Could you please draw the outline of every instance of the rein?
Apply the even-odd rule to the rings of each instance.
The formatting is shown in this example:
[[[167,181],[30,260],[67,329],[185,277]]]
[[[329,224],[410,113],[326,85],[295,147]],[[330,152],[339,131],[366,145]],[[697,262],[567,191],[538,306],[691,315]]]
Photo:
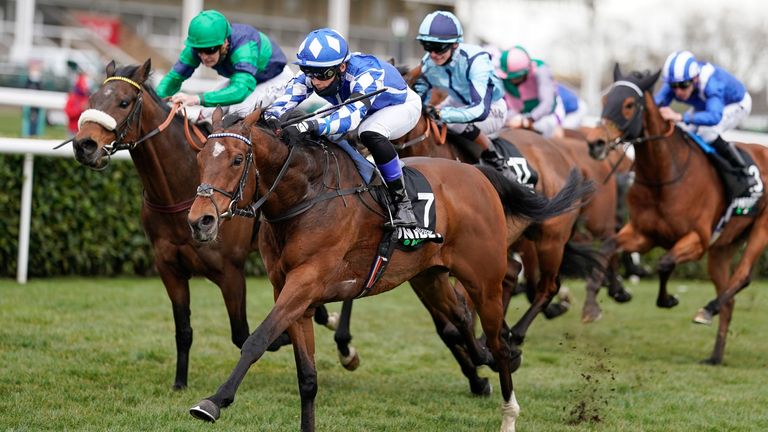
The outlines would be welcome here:
[[[228,211],[219,214],[219,218],[229,218],[236,216],[254,218],[259,216],[259,209],[264,205],[286,173],[295,154],[296,146],[290,145],[288,155],[274,181],[265,194],[245,208],[238,208],[237,204],[243,197],[243,191],[248,178],[249,167],[253,162],[253,145],[250,139],[240,134],[224,132],[209,135],[207,139],[216,138],[235,138],[246,144],[249,150],[246,157],[246,164],[235,191],[230,193],[206,183],[199,185],[196,196],[211,198],[215,191],[231,199]],[[367,186],[363,185],[358,187],[345,189],[336,188],[332,191],[321,194],[311,199],[302,202],[288,209],[284,214],[274,218],[263,218],[267,223],[276,223],[290,219],[307,211],[319,202],[334,198],[355,194],[361,194],[370,190]],[[256,182],[259,178],[259,173],[256,169]],[[215,203],[211,200],[215,208]]]

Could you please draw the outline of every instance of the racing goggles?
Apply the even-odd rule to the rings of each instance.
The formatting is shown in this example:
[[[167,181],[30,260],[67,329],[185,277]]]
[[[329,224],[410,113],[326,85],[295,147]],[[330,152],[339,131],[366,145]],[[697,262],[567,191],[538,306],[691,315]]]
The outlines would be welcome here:
[[[204,54],[209,55],[215,54],[216,53],[220,50],[221,46],[221,45],[216,46],[201,48],[197,48],[197,51]]]
[[[692,80],[686,80],[684,81],[671,83],[669,84],[671,88],[676,89],[685,89],[691,86],[692,84]]]
[[[424,41],[420,41],[420,42],[424,50],[428,52],[438,54],[442,54],[449,50],[453,45],[452,41],[448,43],[442,42]]]
[[[300,66],[300,70],[308,77],[324,81],[334,78],[338,73],[338,69],[336,66],[330,67],[318,67]]]

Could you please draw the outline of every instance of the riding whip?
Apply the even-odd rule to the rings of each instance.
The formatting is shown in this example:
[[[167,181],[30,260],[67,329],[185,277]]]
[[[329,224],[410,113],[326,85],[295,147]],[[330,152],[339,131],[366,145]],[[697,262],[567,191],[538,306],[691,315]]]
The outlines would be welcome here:
[[[327,112],[335,110],[345,105],[366,99],[371,98],[379,94],[388,90],[389,88],[385,87],[369,93],[361,95],[353,98],[348,99],[340,104],[325,108],[315,112],[307,114],[303,116],[293,119],[281,124],[281,128],[285,128],[287,126],[298,123],[305,120]]]

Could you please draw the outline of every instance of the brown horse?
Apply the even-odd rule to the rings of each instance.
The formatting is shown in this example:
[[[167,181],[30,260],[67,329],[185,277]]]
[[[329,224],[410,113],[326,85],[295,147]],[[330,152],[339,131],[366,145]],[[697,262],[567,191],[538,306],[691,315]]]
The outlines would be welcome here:
[[[244,263],[248,254],[256,249],[255,235],[258,225],[252,220],[236,220],[220,232],[221,242],[201,244],[193,240],[186,219],[186,214],[192,203],[199,180],[196,159],[197,152],[186,142],[183,119],[175,116],[161,133],[150,136],[169,114],[168,107],[145,82],[150,74],[151,65],[148,59],[142,66],[125,66],[117,70],[113,61],[106,66],[107,80],[90,96],[89,111],[81,118],[85,119],[73,141],[75,157],[81,164],[100,170],[109,163],[109,155],[120,149],[129,149],[144,189],[141,222],[153,248],[155,263],[172,305],[175,326],[177,358],[174,388],[181,389],[187,387],[188,377],[189,353],[193,337],[190,319],[190,300],[189,279],[194,275],[203,275],[218,285],[222,293],[229,317],[232,342],[240,348],[250,333],[246,315]]]
[[[535,240],[521,239],[511,248],[521,254],[526,275],[531,306],[512,329],[511,334],[514,341],[521,344],[536,315],[542,311],[550,318],[564,312],[564,308],[549,304],[559,291],[560,283],[560,270],[565,258],[568,264],[585,257],[580,263],[595,266],[594,257],[587,248],[569,241],[580,214],[589,214],[588,227],[594,230],[595,237],[604,238],[606,232],[613,232],[615,224],[613,219],[602,219],[595,216],[605,211],[602,204],[608,204],[615,213],[615,184],[612,177],[607,185],[599,184],[606,179],[602,176],[596,183],[598,188],[608,190],[613,187],[614,192],[592,203],[596,196],[603,196],[599,191],[582,207],[547,220],[538,226]],[[526,130],[516,130],[504,129],[501,136],[514,143],[529,163],[539,171],[538,191],[546,196],[553,196],[566,182],[566,173],[576,165],[567,151],[537,133]],[[401,157],[426,156],[458,160],[470,163],[479,162],[473,156],[468,154],[455,142],[459,137],[443,134],[437,123],[424,113],[413,131],[394,143]],[[505,310],[514,288],[518,266],[510,255],[508,259],[509,270],[504,287]],[[598,270],[592,277],[602,282],[603,274]],[[615,284],[611,291],[624,292],[620,284]],[[591,172],[583,169],[584,173],[595,179]],[[566,249],[572,253],[565,254]]]
[[[388,263],[388,268],[375,285],[365,288],[381,239],[392,235],[382,229],[388,213],[375,198],[381,187],[362,184],[353,162],[339,147],[314,141],[287,147],[272,131],[257,124],[259,109],[239,125],[211,135],[198,158],[202,175],[199,195],[189,212],[189,223],[200,242],[217,238],[221,209],[236,206],[250,212],[259,207],[265,219],[259,233],[259,245],[275,294],[275,306],[243,346],[240,362],[217,392],[190,409],[192,416],[209,421],[218,420],[221,408],[230,405],[249,367],[263,355],[268,344],[287,328],[294,346],[301,402],[301,430],[314,431],[314,403],[317,387],[311,314],[314,308],[325,303],[385,292],[409,280],[422,302],[431,306],[459,329],[473,358],[482,358],[474,337],[471,314],[455,293],[448,279],[449,272],[462,282],[477,311],[500,379],[502,399],[502,431],[512,431],[519,411],[512,387],[511,372],[520,364],[511,361],[510,348],[502,336],[505,330],[500,286],[506,270],[505,253],[508,243],[517,238],[525,227],[520,218],[543,219],[569,209],[585,192],[577,176],[572,177],[566,188],[551,201],[505,179],[493,170],[482,170],[452,161],[418,158],[405,161],[408,167],[417,168],[433,187],[436,230],[445,236],[443,244],[427,243],[414,252],[395,251]],[[214,116],[214,129],[221,130],[220,109]],[[258,201],[249,205],[237,202],[252,197]]]
[[[594,157],[602,157],[610,150],[624,143],[634,144],[636,179],[629,192],[630,222],[616,235],[619,250],[644,253],[657,245],[667,250],[658,263],[660,283],[656,306],[670,308],[678,304],[678,300],[667,292],[667,280],[678,263],[698,260],[707,252],[709,275],[722,302],[717,305],[721,314],[714,349],[706,364],[720,364],[723,359],[726,338],[734,307],[732,294],[749,284],[751,268],[768,243],[768,218],[764,197],[759,200],[755,214],[750,217],[734,216],[716,238],[712,232],[727,207],[723,185],[717,172],[704,153],[687,134],[662,118],[650,92],[660,73],[634,73],[624,77],[617,64],[614,70],[614,84],[604,98],[602,125],[588,135],[590,150]],[[763,174],[757,188],[761,188],[768,168],[768,149],[759,145],[739,144],[753,159]],[[699,310],[694,322],[710,323],[717,308]],[[735,253],[746,239],[746,249],[732,274],[731,263]]]

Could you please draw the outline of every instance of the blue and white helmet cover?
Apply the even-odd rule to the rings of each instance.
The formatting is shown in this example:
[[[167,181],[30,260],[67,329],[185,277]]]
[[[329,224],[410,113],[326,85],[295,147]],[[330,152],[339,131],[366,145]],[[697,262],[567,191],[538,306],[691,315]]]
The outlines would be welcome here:
[[[350,55],[348,44],[344,38],[335,30],[328,28],[324,28],[311,31],[301,44],[297,53],[297,61],[293,63],[300,66],[317,67],[329,67],[338,65],[349,59]]]
[[[418,35],[416,39],[424,41],[449,43],[454,42],[461,42],[463,39],[463,30],[461,24],[458,19],[453,13],[446,11],[435,11],[426,16],[419,27]]]
[[[665,61],[662,73],[663,73],[664,81],[668,83],[674,83],[688,81],[699,75],[700,71],[700,67],[693,54],[689,51],[677,51],[669,55]]]

